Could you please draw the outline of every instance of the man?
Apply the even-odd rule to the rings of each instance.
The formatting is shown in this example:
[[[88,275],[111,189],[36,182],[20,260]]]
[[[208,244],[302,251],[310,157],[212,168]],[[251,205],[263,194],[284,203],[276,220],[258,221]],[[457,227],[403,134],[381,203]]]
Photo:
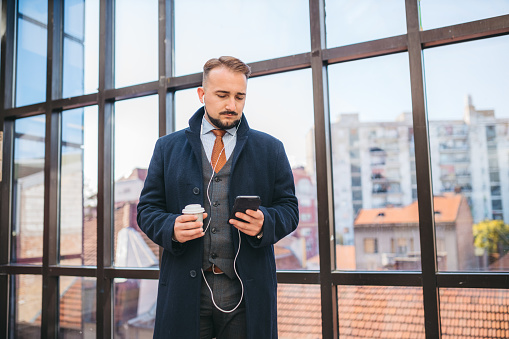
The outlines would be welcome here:
[[[164,249],[161,263],[154,338],[277,338],[277,284],[273,244],[296,229],[298,222],[298,206],[291,169],[282,142],[264,133],[250,129],[243,113],[250,67],[232,56],[208,60],[204,66],[202,87],[198,88],[198,96],[203,105],[190,119],[188,128],[160,138],[156,144],[138,207],[138,223],[147,236]],[[242,221],[228,218],[236,197],[243,195],[259,196],[262,200],[259,209],[236,214]],[[182,211],[188,204],[204,204],[204,223],[197,221],[196,215],[182,215]]]

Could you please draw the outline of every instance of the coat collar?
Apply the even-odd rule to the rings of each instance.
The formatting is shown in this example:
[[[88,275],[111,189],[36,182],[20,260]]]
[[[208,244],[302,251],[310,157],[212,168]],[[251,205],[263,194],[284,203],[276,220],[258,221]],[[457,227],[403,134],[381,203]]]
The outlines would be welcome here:
[[[205,112],[204,107],[199,108],[189,120],[189,127],[185,129],[186,135],[191,145],[199,164],[201,165],[201,157],[202,147],[200,135],[201,131],[202,120]],[[248,138],[248,132],[251,131],[244,113],[243,113],[240,124],[237,131],[237,139],[235,148],[233,153],[232,172],[234,167],[241,152]]]

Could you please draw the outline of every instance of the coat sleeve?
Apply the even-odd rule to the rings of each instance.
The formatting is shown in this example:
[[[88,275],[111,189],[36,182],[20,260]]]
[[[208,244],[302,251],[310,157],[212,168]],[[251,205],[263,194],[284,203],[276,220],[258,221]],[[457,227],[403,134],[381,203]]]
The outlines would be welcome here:
[[[173,231],[175,220],[180,214],[176,214],[167,212],[167,206],[165,190],[165,178],[164,173],[165,163],[163,157],[163,151],[160,138],[156,143],[153,155],[148,170],[143,189],[142,190],[137,208],[137,220],[138,224],[142,230],[152,241],[175,255],[182,254],[185,248],[185,244],[178,243],[172,240]]]
[[[292,232],[298,227],[299,217],[298,201],[295,195],[295,188],[293,174],[282,143],[278,141],[278,148],[276,160],[275,176],[273,186],[272,203],[268,206],[261,206],[260,209],[264,214],[263,235],[259,241],[256,237],[248,237],[248,241],[255,248],[274,244]]]

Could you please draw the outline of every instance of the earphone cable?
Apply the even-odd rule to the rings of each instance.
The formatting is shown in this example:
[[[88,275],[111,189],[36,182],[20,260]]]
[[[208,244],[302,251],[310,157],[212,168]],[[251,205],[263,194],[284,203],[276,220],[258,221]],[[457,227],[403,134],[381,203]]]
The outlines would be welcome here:
[[[233,265],[234,271],[241,285],[241,296],[239,301],[237,305],[233,309],[229,310],[224,310],[217,305],[214,299],[213,291],[208,282],[206,278],[202,267],[201,271],[203,278],[210,292],[212,301],[214,306],[220,311],[224,313],[230,313],[236,310],[240,305],[243,299],[244,290],[244,286],[242,281],[237,271],[236,267],[236,263],[238,255],[240,251],[241,245],[241,238],[240,231],[237,229],[239,240],[239,244],[234,260]],[[219,161],[219,158],[222,152],[226,153],[225,149],[227,145],[235,139],[238,130],[241,123],[241,120],[240,120],[232,137],[223,147],[220,153],[216,162],[212,168],[212,174],[207,186],[206,195],[210,207],[212,205],[210,195],[210,186],[213,179],[215,175],[215,170]],[[206,233],[210,225],[211,221],[211,215],[209,215],[207,225],[203,232]],[[207,113],[206,109],[204,105],[205,113]]]

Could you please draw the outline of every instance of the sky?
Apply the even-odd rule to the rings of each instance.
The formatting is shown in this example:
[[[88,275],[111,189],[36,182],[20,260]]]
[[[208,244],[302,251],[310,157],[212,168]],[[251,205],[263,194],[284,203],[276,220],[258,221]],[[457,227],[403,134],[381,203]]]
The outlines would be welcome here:
[[[175,63],[175,76],[198,73],[206,59],[223,55],[234,55],[249,63],[277,57],[308,52],[310,47],[308,4],[306,0],[257,1],[237,0],[208,1],[204,0],[187,1],[177,0],[175,6],[176,44]],[[461,119],[466,96],[470,94],[477,109],[494,109],[497,117],[509,117],[508,85],[509,67],[505,59],[509,53],[509,36],[424,50],[424,55],[428,112],[429,119]],[[409,83],[408,53],[393,55],[338,64],[329,66],[330,104],[331,122],[343,113],[359,113],[360,121],[393,121],[399,113],[412,111]],[[312,86],[310,69],[249,79],[247,102],[244,111],[252,128],[268,132],[284,142],[292,166],[304,165],[304,136],[313,126]],[[117,88],[157,80],[157,1],[125,0],[117,3],[115,81]],[[385,0],[345,1],[330,0],[326,2],[327,47],[336,47],[405,33],[404,0]],[[123,145],[116,148],[115,178],[128,175],[134,167],[147,167],[157,135],[157,96],[141,98],[115,103],[119,118],[116,133],[117,142],[122,141]],[[509,0],[474,1],[438,0],[421,0],[421,27],[428,29],[509,13]],[[85,93],[92,93],[97,90],[98,56],[98,0],[87,0],[85,26]],[[200,106],[195,89],[176,92],[177,129],[185,127],[189,118]],[[93,149],[95,144],[86,142],[97,136],[90,133],[84,146]],[[98,156],[92,152],[88,152],[90,159]],[[92,131],[92,127],[85,126],[85,131]]]

